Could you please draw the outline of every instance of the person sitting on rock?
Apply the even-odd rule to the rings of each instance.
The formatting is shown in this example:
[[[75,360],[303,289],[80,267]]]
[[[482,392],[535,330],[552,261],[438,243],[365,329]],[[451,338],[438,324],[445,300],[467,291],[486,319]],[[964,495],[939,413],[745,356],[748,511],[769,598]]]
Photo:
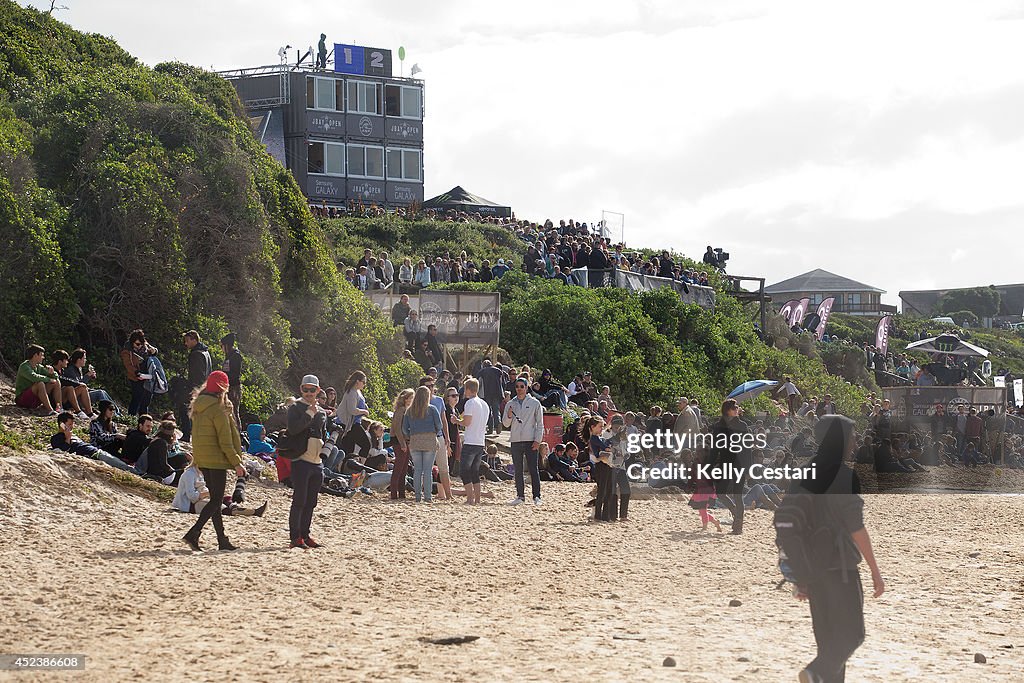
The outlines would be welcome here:
[[[51,437],[50,444],[52,449],[59,450],[102,462],[121,470],[132,471],[131,467],[113,455],[91,444],[85,442],[74,434],[75,418],[74,414],[66,411],[58,414],[57,421],[59,432]]]
[[[120,457],[125,441],[126,435],[118,432],[117,425],[113,422],[114,408],[112,403],[105,401],[98,403],[99,416],[91,421],[89,429],[90,441],[93,445],[113,455]]]
[[[57,372],[51,367],[42,365],[45,352],[43,347],[33,344],[28,346],[25,359],[18,368],[15,386],[16,405],[27,410],[37,409],[40,415],[47,416],[56,415],[56,409],[62,406],[62,388]]]
[[[55,350],[51,356],[53,366],[60,380],[62,395],[62,405],[69,406],[79,419],[89,419],[92,414],[92,406],[88,386],[82,381],[70,375],[67,371],[70,365],[70,356],[65,350]]]
[[[148,414],[139,415],[137,426],[126,433],[124,440],[124,444],[120,454],[121,459],[130,464],[135,464],[139,457],[149,446],[152,440],[153,420],[152,416]]]

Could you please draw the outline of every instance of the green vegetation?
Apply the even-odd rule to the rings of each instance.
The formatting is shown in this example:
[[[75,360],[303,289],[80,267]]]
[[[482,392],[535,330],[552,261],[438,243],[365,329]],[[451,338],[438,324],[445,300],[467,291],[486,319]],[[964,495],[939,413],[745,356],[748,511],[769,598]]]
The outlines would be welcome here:
[[[550,369],[566,383],[580,371],[591,369],[598,384],[608,384],[621,407],[645,410],[655,404],[674,411],[678,395],[696,396],[712,415],[726,393],[747,379],[779,377],[788,374],[808,394],[832,393],[841,409],[853,413],[864,397],[863,390],[825,372],[820,361],[802,355],[796,348],[783,350],[766,347],[755,335],[750,314],[733,298],[720,292],[715,312],[683,303],[673,291],[664,289],[634,294],[618,289],[584,289],[535,278],[516,271],[493,283],[462,283],[448,287],[457,290],[499,291],[502,296],[502,345],[516,359],[529,359],[532,366]],[[753,404],[757,410],[768,409],[769,399],[763,395]]]
[[[965,324],[962,320],[964,313],[973,314],[974,318],[973,324],[977,324],[977,319],[996,316],[1000,311],[1001,295],[999,291],[993,287],[977,287],[966,289],[951,290],[940,297],[936,305],[936,309],[940,315],[948,315],[956,320],[958,324]]]
[[[35,340],[50,349],[86,346],[106,388],[123,398],[126,390],[116,353],[130,330],[141,326],[160,349],[169,369],[183,367],[180,331],[194,327],[201,332],[219,362],[216,340],[227,330],[235,332],[248,363],[244,409],[262,412],[305,372],[317,372],[329,383],[340,384],[351,370],[362,368],[370,375],[371,405],[384,404],[384,367],[398,359],[400,348],[390,327],[360,294],[341,281],[323,227],[312,219],[304,198],[289,173],[268,155],[253,135],[232,87],[215,75],[177,62],[146,68],[108,39],[76,32],[48,15],[4,0],[0,5],[0,188],[0,251],[0,307],[5,313],[0,331],[0,359],[9,371],[20,362],[25,344]]]

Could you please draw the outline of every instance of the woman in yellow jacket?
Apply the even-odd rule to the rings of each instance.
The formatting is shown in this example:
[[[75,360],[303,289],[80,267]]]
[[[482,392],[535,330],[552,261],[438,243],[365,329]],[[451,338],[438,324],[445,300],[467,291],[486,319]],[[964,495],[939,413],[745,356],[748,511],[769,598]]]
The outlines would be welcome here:
[[[235,469],[237,476],[244,477],[246,473],[241,460],[242,449],[239,430],[234,420],[233,405],[227,397],[229,382],[227,375],[220,370],[209,374],[204,390],[193,399],[190,409],[193,424],[192,439],[194,464],[201,470],[210,494],[210,500],[217,503],[205,506],[195,524],[182,539],[194,550],[200,552],[199,538],[206,523],[212,518],[218,541],[219,550],[236,550],[224,533],[220,501],[224,496],[228,469]]]

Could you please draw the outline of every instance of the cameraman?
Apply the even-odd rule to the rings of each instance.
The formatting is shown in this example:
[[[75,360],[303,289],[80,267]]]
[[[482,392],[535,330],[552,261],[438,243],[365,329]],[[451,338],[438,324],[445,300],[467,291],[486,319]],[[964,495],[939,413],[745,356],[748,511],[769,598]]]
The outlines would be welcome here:
[[[715,268],[719,268],[720,266],[719,260],[712,246],[708,245],[705,253],[703,256],[703,263]]]
[[[320,387],[318,378],[314,375],[305,375],[300,386],[301,398],[287,409],[287,427],[289,442],[301,441],[303,436],[307,446],[300,456],[291,463],[291,476],[293,495],[289,517],[290,547],[307,549],[321,546],[309,536],[313,512],[316,506],[319,492],[323,483],[323,468],[321,452],[325,445],[326,435],[326,411],[318,406],[316,399]]]

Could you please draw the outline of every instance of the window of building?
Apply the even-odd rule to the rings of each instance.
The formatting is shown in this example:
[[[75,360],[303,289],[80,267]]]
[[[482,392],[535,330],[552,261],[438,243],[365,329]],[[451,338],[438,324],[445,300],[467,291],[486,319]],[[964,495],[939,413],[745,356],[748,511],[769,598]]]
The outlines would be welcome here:
[[[862,303],[861,298],[861,293],[852,293],[848,295],[848,303],[852,305],[856,304],[858,305]]]
[[[345,176],[345,146],[340,144],[321,142],[310,142],[307,146],[307,173],[312,174],[320,174],[338,176]]]
[[[422,154],[420,150],[400,148],[389,148],[387,152],[387,179],[394,180],[421,181]]]
[[[418,119],[422,119],[422,92],[419,87],[388,84],[385,88],[385,112],[387,116]]]
[[[382,111],[382,88],[380,83],[348,80],[348,111],[353,113],[372,114],[379,115]]]
[[[306,82],[306,105],[308,109],[339,111],[343,110],[344,96],[344,81],[340,79],[312,77],[307,77]]]
[[[348,173],[350,177],[384,178],[384,151],[382,147],[350,145],[347,147],[348,167]]]

